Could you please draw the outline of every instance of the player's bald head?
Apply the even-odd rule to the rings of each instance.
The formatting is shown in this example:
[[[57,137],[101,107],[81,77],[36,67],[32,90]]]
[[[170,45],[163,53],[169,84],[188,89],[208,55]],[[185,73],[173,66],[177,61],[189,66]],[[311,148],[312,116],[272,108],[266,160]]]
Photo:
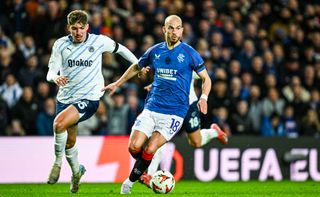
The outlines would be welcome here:
[[[171,15],[167,17],[166,17],[164,25],[167,26],[168,26],[168,24],[174,23],[178,24],[177,23],[181,26],[182,26],[182,21],[180,17],[176,15]]]

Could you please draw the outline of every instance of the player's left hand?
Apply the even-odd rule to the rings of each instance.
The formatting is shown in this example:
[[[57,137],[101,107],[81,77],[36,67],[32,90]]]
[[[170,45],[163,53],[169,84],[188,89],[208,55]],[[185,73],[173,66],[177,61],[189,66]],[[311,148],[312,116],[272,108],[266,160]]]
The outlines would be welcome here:
[[[112,96],[118,87],[115,82],[113,83],[112,83],[106,86],[102,89],[101,88],[102,93],[104,91],[106,91],[109,96]]]
[[[200,98],[197,104],[199,111],[204,114],[207,114],[207,101],[205,99],[201,98]]]

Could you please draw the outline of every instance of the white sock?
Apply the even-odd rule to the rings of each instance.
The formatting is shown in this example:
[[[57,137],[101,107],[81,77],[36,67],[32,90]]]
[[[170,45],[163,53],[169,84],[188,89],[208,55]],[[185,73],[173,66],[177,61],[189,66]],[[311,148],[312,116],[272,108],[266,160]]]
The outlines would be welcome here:
[[[210,140],[217,137],[218,136],[218,132],[216,130],[212,129],[202,129],[200,130],[201,136],[201,146],[202,146],[208,143],[209,141],[210,143]]]
[[[131,188],[135,182],[130,181],[128,177],[123,183],[124,184],[129,185]]]
[[[66,154],[66,158],[72,170],[73,175],[77,174],[79,171],[78,153],[78,150],[76,145],[75,144],[72,148],[68,149],[65,150]]]
[[[62,166],[61,165],[66,143],[68,134],[67,134],[66,130],[65,132],[59,133],[54,133],[54,138],[55,142],[54,146],[55,154],[55,160],[54,165]]]
[[[162,146],[158,149],[154,155],[154,157],[153,157],[151,162],[148,168],[147,174],[152,175],[158,170],[161,160],[162,160],[163,150],[165,146],[164,144],[163,146]]]

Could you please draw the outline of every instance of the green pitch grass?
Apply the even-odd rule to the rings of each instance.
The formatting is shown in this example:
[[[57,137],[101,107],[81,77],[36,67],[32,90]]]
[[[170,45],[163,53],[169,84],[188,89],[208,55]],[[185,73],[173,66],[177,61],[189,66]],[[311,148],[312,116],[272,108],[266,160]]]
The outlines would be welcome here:
[[[288,182],[290,181],[275,182],[271,181],[263,182],[252,181],[248,182],[227,182],[217,181],[209,182],[187,181],[181,181],[177,183],[173,192],[166,195],[171,196],[194,196],[199,197],[206,196],[210,196],[224,197],[222,196],[233,197],[245,196],[252,197],[262,196],[287,197],[311,197],[320,196],[320,182],[314,182],[310,181],[304,182]],[[73,194],[69,193],[69,184],[57,184],[53,185],[41,184],[0,184],[0,197],[24,197],[29,196],[34,197],[39,196],[44,197],[69,196],[97,197],[114,196],[124,196],[119,194],[120,184],[106,183],[92,184],[94,183],[83,183],[80,188],[77,194]],[[137,196],[141,197],[155,195],[152,190],[139,183],[136,183],[132,190],[131,196]]]

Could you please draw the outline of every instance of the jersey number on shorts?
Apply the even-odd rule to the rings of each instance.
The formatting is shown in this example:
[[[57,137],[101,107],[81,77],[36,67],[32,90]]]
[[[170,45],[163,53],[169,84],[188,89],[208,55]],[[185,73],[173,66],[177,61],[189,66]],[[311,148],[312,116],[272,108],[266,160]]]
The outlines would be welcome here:
[[[179,122],[181,121],[178,121],[173,118],[172,117],[172,122],[170,128],[170,134],[174,133],[179,130],[179,127],[181,123]]]
[[[190,118],[189,122],[192,128],[197,127],[199,124],[199,119],[196,117],[192,117],[194,118]]]
[[[77,104],[80,109],[85,109],[87,107],[87,103],[85,102],[80,102]]]

